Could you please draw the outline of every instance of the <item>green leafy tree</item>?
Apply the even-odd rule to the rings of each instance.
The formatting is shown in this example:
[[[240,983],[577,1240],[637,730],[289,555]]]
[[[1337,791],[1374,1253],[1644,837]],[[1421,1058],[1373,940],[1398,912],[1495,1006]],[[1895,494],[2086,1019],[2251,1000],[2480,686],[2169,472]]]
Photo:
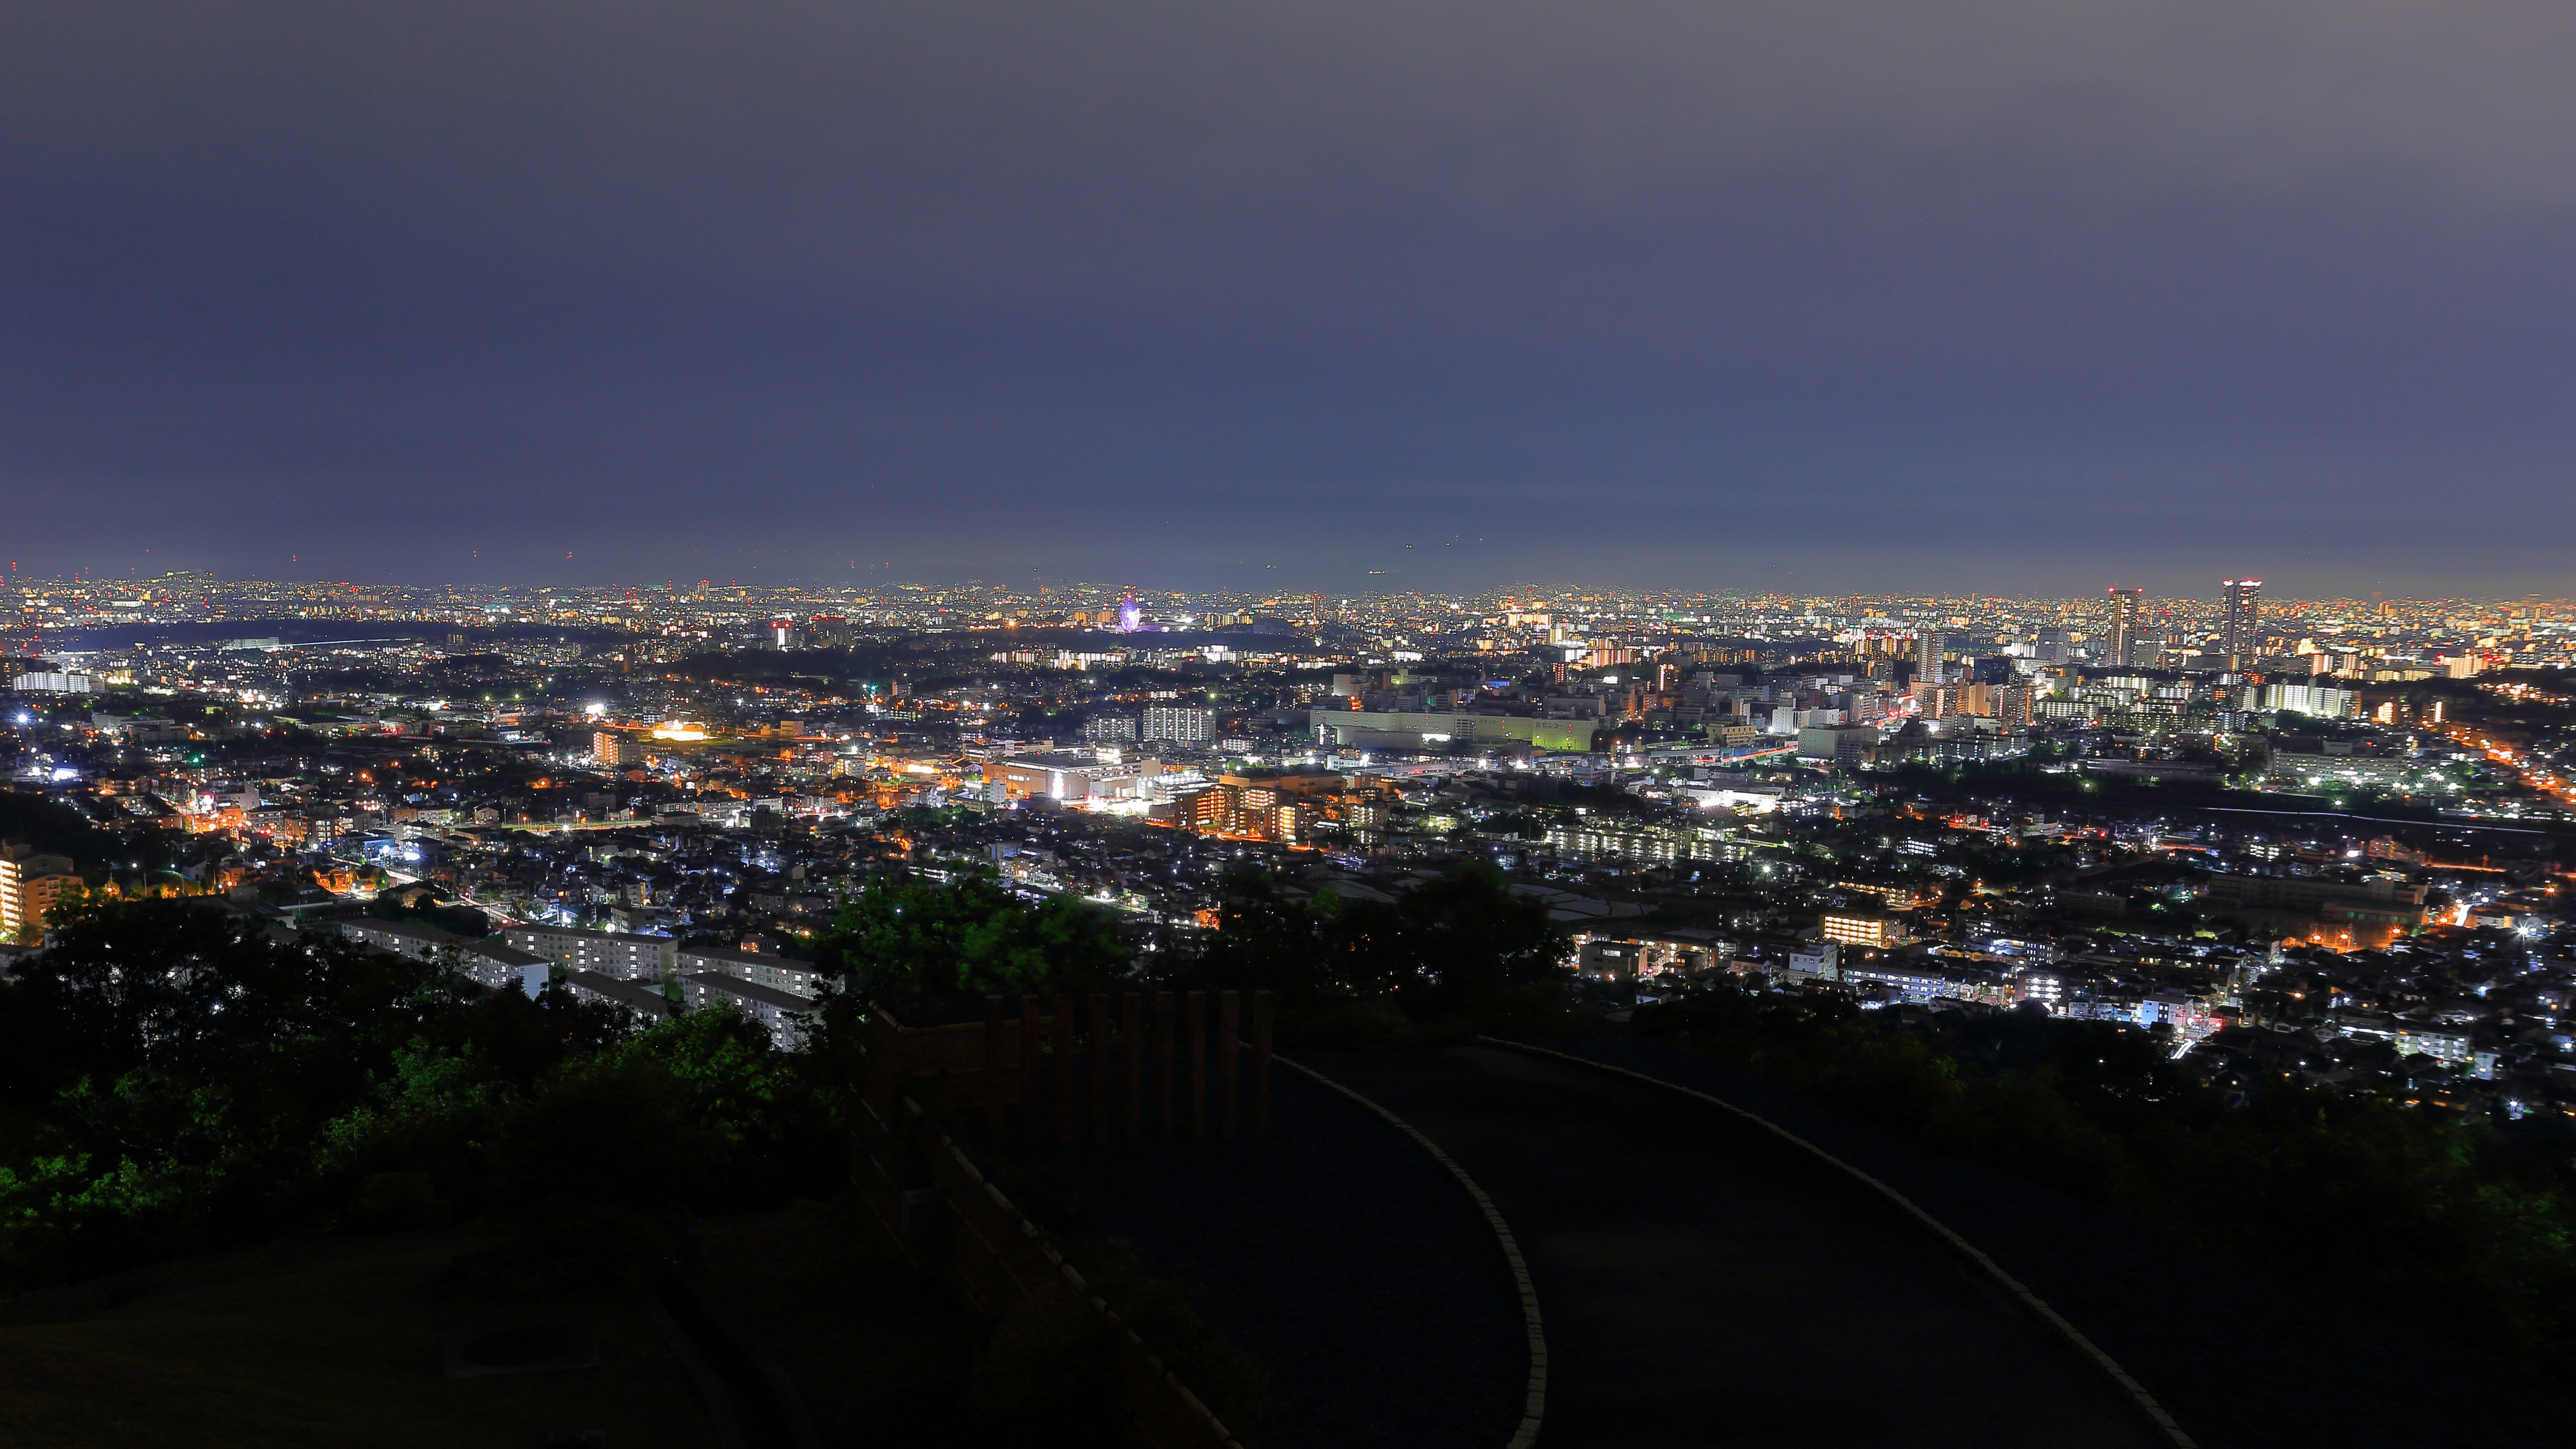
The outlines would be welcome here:
[[[823,959],[854,980],[861,994],[894,1002],[927,993],[1089,990],[1125,980],[1131,955],[1105,914],[1090,904],[1058,896],[1033,905],[1004,890],[990,875],[979,874],[941,885],[914,879],[875,878],[845,904],[832,930],[819,944]]]
[[[57,920],[55,945],[0,989],[0,1289],[56,1280],[295,1228],[328,1225],[350,1174],[423,1166],[432,1153],[356,1150],[403,1135],[470,1135],[474,1124],[437,1098],[518,1090],[567,1057],[615,1039],[607,1015],[556,992],[537,1002],[515,993],[488,993],[435,966],[331,941],[280,941],[258,924],[201,901],[93,902]],[[383,1118],[360,1131],[346,1120],[362,1107]]]

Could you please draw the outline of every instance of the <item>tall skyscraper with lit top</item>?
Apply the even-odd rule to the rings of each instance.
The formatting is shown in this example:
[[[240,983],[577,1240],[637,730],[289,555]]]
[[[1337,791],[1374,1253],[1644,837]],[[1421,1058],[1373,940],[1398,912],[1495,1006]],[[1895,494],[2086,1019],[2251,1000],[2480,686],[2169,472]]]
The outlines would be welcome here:
[[[2221,653],[2233,659],[2241,659],[2255,652],[2259,639],[2259,600],[2263,583],[2260,579],[2223,580],[2223,610],[2221,624]]]
[[[2124,667],[2136,665],[2139,661],[2135,657],[2143,589],[2112,586],[2106,592],[2114,607],[2107,662]]]

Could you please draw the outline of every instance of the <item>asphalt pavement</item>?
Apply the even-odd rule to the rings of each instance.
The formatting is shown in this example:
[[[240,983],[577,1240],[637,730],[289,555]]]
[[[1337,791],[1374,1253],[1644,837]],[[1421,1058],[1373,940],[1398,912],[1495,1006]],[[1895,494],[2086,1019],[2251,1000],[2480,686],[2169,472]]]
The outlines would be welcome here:
[[[1395,1127],[1339,1094],[1283,1069],[1274,1075],[1272,1130],[1269,1138],[1082,1148],[1074,1157],[1086,1218],[1080,1236],[1119,1237],[1138,1244],[1146,1271],[1194,1286],[1208,1319],[1266,1369],[1278,1413],[1253,1428],[1261,1449],[1504,1449],[1524,1409],[1529,1368],[1525,1319],[1506,1261],[1486,1221],[1452,1176]]]
[[[2367,1263],[2356,1263],[2345,1293],[2330,1293],[2166,1234],[2104,1204],[2077,1199],[2003,1170],[1954,1156],[1831,1108],[1782,1085],[1662,1042],[1621,1037],[1549,1044],[1553,1049],[1674,1082],[1757,1114],[1888,1184],[1982,1250],[2134,1375],[2203,1449],[2422,1449],[2430,1445],[2474,1444],[2483,1449],[2555,1449],[2576,1441],[2576,1393],[2435,1332],[2444,1324],[2407,1322],[2373,1309]]]
[[[2152,1446],[2166,1443],[2102,1371],[1882,1199],[1754,1128],[1652,1086],[1494,1047],[1300,1054],[1300,1059],[1406,1119],[1473,1175],[1512,1226],[1534,1277],[1551,1355],[1543,1444],[1549,1449],[1739,1446]]]

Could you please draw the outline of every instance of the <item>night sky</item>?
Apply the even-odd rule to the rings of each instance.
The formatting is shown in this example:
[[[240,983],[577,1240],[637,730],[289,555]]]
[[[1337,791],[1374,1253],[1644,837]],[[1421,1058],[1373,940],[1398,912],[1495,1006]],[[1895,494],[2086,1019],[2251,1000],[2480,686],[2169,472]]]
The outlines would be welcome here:
[[[422,582],[1089,578],[1144,586],[1481,587],[1522,581],[1719,589],[2212,592],[2245,571],[2279,594],[2565,594],[2576,486],[2576,7],[2368,0],[1821,0],[1550,3],[504,3],[82,4],[0,12],[0,529],[23,573],[205,567],[236,575]]]

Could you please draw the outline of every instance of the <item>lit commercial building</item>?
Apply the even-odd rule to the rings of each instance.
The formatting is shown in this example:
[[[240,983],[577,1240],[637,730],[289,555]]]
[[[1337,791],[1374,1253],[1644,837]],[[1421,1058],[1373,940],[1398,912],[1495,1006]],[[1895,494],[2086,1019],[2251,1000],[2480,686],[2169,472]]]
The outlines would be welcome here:
[[[2066,993],[2063,977],[2053,972],[2021,968],[2008,973],[2013,1002],[2037,1002],[2053,1015],[2061,1013]]]
[[[1545,719],[1532,716],[1458,712],[1405,712],[1315,709],[1309,716],[1317,745],[1336,749],[1416,751],[1431,748],[1507,749],[1516,744],[1532,750],[1590,753],[1603,722],[1599,719]]]
[[[1307,822],[1299,801],[1286,797],[1275,785],[1228,776],[1218,783],[1182,796],[1177,800],[1177,820],[1191,830],[1267,840],[1288,844],[1297,843]]]
[[[2240,661],[2256,652],[2259,640],[2259,600],[2263,585],[2260,579],[2224,580],[2220,653],[2232,662]]]
[[[1792,950],[1787,958],[1785,971],[1792,978],[1810,978],[1829,982],[1841,980],[1838,942],[1822,941],[1807,947]]]
[[[1352,777],[1326,772],[1296,772],[1271,775],[1224,775],[1214,784],[1177,796],[1173,819],[1187,829],[1296,844],[1326,822],[1358,831],[1379,825],[1383,806],[1393,795],[1383,778],[1371,775]]]
[[[1820,934],[1823,939],[1847,945],[1883,948],[1899,944],[1907,938],[1901,920],[1881,913],[1852,910],[1830,910],[1823,913],[1820,923]]]
[[[2360,696],[2351,691],[2323,685],[2301,683],[2297,684],[2272,684],[2262,687],[2258,707],[2267,711],[2289,711],[2321,718],[2353,717],[2359,714]]]
[[[997,802],[1035,797],[1067,802],[1085,801],[1094,797],[1133,797],[1145,783],[1161,776],[1165,767],[1159,760],[1105,761],[1089,751],[1059,751],[987,761],[981,766],[990,798]]]
[[[70,858],[40,853],[28,845],[14,843],[0,848],[0,937],[42,931],[49,910],[82,885]]]
[[[1215,737],[1217,718],[1213,710],[1171,706],[1154,706],[1144,710],[1137,737],[1144,741],[1168,741],[1184,745],[1205,746]]]
[[[592,755],[594,762],[607,767],[620,768],[642,762],[645,757],[645,748],[642,742],[632,735],[615,730],[597,730],[592,735]]]
[[[1943,998],[1966,1000],[1997,1000],[2007,994],[1999,981],[1983,973],[1951,969],[1937,969],[1895,961],[1879,961],[1856,965],[1846,964],[1841,971],[1842,979],[1862,987],[1877,986],[1906,1002],[1924,1003]]]
[[[1635,982],[1670,975],[1697,975],[1720,967],[1734,955],[1734,944],[1697,931],[1691,939],[1577,932],[1571,937],[1578,974],[1588,979]]]
[[[2152,992],[2138,1003],[2134,1020],[2141,1026],[2167,1025],[2186,1038],[2197,1041],[2213,1033],[2217,1025],[2205,1002],[2179,990],[2165,989]]]
[[[1666,825],[1603,825],[1583,820],[1550,823],[1544,840],[1561,857],[1574,860],[1619,859],[1638,862],[1671,863],[1692,857],[1699,842],[1696,830]]]
[[[1797,731],[1797,754],[1799,758],[1848,765],[1868,763],[1881,739],[1881,731],[1874,725],[1808,726]]]
[[[1994,717],[2007,729],[2022,729],[2032,726],[2040,691],[2029,685],[2009,685],[1994,690]]]
[[[2114,607],[2107,661],[2123,667],[2136,667],[2142,662],[2135,657],[2143,589],[2113,587],[2106,592]]]

